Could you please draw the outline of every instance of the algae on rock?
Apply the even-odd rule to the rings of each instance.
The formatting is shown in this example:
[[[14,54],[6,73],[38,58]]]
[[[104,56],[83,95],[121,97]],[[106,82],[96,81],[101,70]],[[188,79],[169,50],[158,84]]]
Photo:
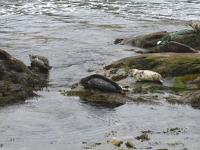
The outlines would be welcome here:
[[[40,88],[47,86],[48,82],[48,81],[35,74],[21,61],[13,57],[4,50],[0,49],[0,73],[1,71],[0,78],[0,106],[11,104],[18,102],[22,102],[26,100],[27,98],[35,95],[33,91],[34,91],[34,89],[39,87]]]

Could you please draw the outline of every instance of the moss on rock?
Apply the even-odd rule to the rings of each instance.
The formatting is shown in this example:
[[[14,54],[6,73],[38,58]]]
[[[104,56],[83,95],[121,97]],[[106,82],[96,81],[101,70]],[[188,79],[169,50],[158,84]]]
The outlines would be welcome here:
[[[14,58],[4,50],[0,49],[0,73],[1,71],[0,78],[0,94],[1,92],[0,101],[0,106],[8,105],[11,104],[24,101],[29,97],[34,96],[33,90],[34,90],[39,87],[40,88],[45,87],[48,85],[48,81],[41,76],[42,75],[37,75],[30,70],[29,69],[23,62],[15,58]]]
[[[134,101],[134,99],[125,95],[119,94],[120,93],[104,92],[96,90],[94,91],[82,89],[78,88],[80,89],[75,89],[67,91],[60,91],[63,95],[72,96],[77,96],[84,100],[91,102],[106,103],[115,105],[119,105],[123,104],[127,102]]]
[[[150,70],[155,71],[159,73],[164,77],[169,75],[174,76],[180,76],[190,74],[200,74],[200,54],[194,54],[180,53],[182,54],[174,53],[157,53],[155,54],[143,54],[138,56],[134,56],[121,59],[111,64],[104,67],[102,68],[104,69],[99,72],[104,72],[105,75],[107,71],[108,72],[113,69],[122,69],[127,70],[127,68],[131,69],[135,68],[143,70]]]

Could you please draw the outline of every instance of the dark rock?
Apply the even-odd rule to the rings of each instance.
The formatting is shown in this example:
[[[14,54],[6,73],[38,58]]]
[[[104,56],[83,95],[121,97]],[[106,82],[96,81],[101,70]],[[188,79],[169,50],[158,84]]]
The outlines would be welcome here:
[[[133,38],[117,39],[116,39],[115,43],[118,44],[118,43],[123,44],[129,44],[133,46],[142,48],[146,48],[146,53],[158,52],[154,49],[158,47],[158,42],[164,45],[171,41],[173,41],[177,42],[181,44],[187,45],[187,46],[192,48],[196,50],[200,50],[200,32],[196,32],[193,30],[179,30],[181,31],[170,32],[162,31],[164,32],[149,33],[151,34],[141,35]],[[162,48],[165,49],[162,51],[166,51],[166,48]]]
[[[138,36],[132,39],[123,39],[125,40],[121,41],[122,44],[122,42],[126,44],[126,43],[130,43],[133,46],[144,48],[151,48],[155,46],[156,46],[158,41],[162,41],[166,40],[169,35],[170,34],[165,31],[161,31],[163,32],[158,32],[150,34]]]
[[[41,76],[42,75],[37,75],[30,70],[29,69],[23,62],[13,57],[5,51],[1,49],[0,50],[0,94],[1,92],[0,101],[0,106],[11,104],[18,102],[22,102],[27,98],[35,95],[33,91],[34,91],[36,87],[40,87],[41,88],[45,86],[47,86],[48,81]]]
[[[184,44],[179,43],[174,41],[171,41],[167,43],[166,44],[155,47],[155,51],[158,52],[169,52],[184,53],[198,53],[198,51]]]

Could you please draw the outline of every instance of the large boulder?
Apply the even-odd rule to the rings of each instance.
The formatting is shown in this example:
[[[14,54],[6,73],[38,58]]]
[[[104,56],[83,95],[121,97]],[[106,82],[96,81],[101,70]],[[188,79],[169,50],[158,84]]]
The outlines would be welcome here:
[[[27,98],[35,95],[33,91],[36,89],[46,86],[47,86],[47,81],[40,76],[39,76],[35,74],[31,71],[29,69],[23,62],[13,57],[8,53],[4,50],[0,49],[0,106],[11,104],[18,102],[22,102]]]
[[[163,52],[185,52],[196,53],[198,49],[199,51],[200,49],[200,33],[193,30],[179,30],[181,31],[169,32],[164,31],[160,32],[152,33],[144,35],[141,35],[133,38],[117,39],[116,39],[114,43],[117,44],[129,44],[135,47],[144,48],[142,52],[144,53]],[[174,41],[171,43],[169,42]]]
[[[136,56],[133,56],[121,59],[112,63],[112,64],[107,65],[97,71],[97,73],[104,75],[114,80],[117,79],[117,76],[120,76],[122,80],[122,75],[120,74],[124,73],[124,78],[126,78],[129,70],[135,68],[143,70],[151,70],[159,73],[165,77],[170,75],[173,76],[179,76],[189,74],[200,74],[200,55],[198,52],[197,54],[193,53],[156,53],[152,54],[144,54]],[[112,72],[116,72],[113,75]]]

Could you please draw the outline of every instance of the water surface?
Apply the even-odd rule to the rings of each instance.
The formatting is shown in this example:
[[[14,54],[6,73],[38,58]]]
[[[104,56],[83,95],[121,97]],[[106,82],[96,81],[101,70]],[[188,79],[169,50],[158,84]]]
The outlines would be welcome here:
[[[133,37],[138,35],[161,31],[173,31],[190,28],[187,24],[187,20],[198,20],[200,12],[200,5],[198,1],[178,0],[154,0],[150,1],[146,0],[83,0],[18,0],[0,0],[0,20],[1,24],[0,31],[1,36],[0,41],[0,47],[6,50],[13,56],[30,65],[28,55],[32,53],[43,55],[49,58],[50,62],[53,67],[49,74],[49,79],[52,86],[37,92],[41,97],[26,100],[27,104],[22,104],[0,108],[0,149],[6,150],[19,149],[19,150],[68,149],[118,149],[112,145],[106,143],[114,137],[121,139],[125,142],[130,140],[135,144],[138,149],[144,149],[150,147],[153,149],[161,148],[176,149],[199,149],[200,145],[199,137],[200,125],[199,116],[200,118],[199,110],[195,110],[188,106],[166,104],[165,99],[154,100],[160,102],[156,105],[150,104],[141,104],[129,103],[116,108],[110,108],[84,102],[77,97],[66,97],[60,94],[58,90],[69,89],[70,85],[78,81],[82,78],[93,73],[87,70],[94,71],[104,65],[128,56],[138,55],[131,51],[126,51],[133,47],[122,45],[114,45],[113,42],[116,38]],[[134,138],[149,130],[152,132],[148,134],[151,140],[142,142]],[[103,144],[98,146],[94,144],[99,142]]]

